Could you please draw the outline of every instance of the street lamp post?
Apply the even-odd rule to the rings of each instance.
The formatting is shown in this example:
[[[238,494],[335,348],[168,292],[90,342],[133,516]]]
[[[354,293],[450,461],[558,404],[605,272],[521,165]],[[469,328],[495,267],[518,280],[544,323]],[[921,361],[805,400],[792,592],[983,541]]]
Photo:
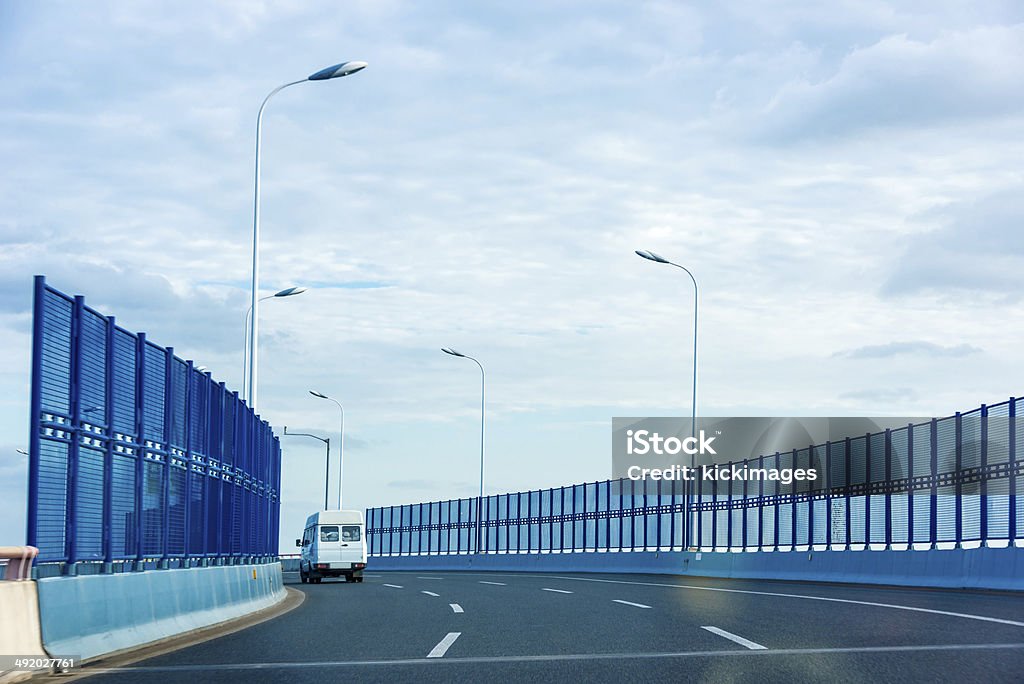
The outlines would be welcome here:
[[[251,305],[247,310],[245,322],[245,339],[243,365],[243,387],[242,398],[248,402],[250,398],[248,394],[248,357],[249,350],[248,343],[250,332],[250,318],[253,310]],[[283,298],[298,295],[307,291],[307,288],[303,287],[294,286],[280,291],[274,294],[262,297],[257,301],[261,302],[273,298]]]
[[[320,70],[304,79],[286,83],[274,89],[266,96],[258,112],[256,134],[255,161],[253,240],[252,259],[252,274],[251,297],[252,323],[249,338],[249,357],[248,380],[250,406],[255,413],[257,407],[258,351],[257,347],[259,314],[259,242],[260,220],[260,158],[262,123],[264,109],[268,101],[278,92],[288,87],[309,81],[322,81],[346,76],[358,72],[367,66],[367,62],[357,61],[349,61]]]
[[[644,250],[636,250],[635,253],[642,258],[658,263],[668,264],[684,270],[689,276],[694,286],[694,313],[693,364],[691,437],[696,437],[695,421],[696,411],[697,371],[697,353],[698,315],[698,287],[697,282],[691,271],[682,265],[673,262],[653,252]],[[689,513],[684,515],[683,536],[683,548],[688,548],[691,534],[689,522]],[[690,486],[688,482],[683,483],[684,490],[683,494],[687,512],[690,508]],[[691,468],[695,463],[694,457],[691,456]]]
[[[480,553],[482,537],[481,532],[481,525],[483,508],[485,463],[485,372],[483,366],[476,358],[469,356],[451,348],[441,348],[443,352],[450,355],[471,360],[477,364],[481,373],[481,417],[480,440],[480,473],[479,494],[477,508],[476,541],[475,546],[476,552]]]
[[[342,510],[343,476],[344,450],[344,427],[345,417],[344,408],[342,404],[336,400],[322,393],[311,390],[308,392],[315,397],[331,401],[339,407],[341,413],[340,434],[339,461],[338,510]]]
[[[635,253],[645,259],[659,263],[669,264],[685,271],[689,276],[694,286],[694,337],[693,335],[692,407],[691,436],[695,436],[696,432],[695,427],[697,380],[697,344],[698,322],[698,289],[697,282],[691,271],[682,265],[673,262],[653,252],[642,250],[636,250]]]
[[[287,436],[305,436],[313,438],[325,443],[326,447],[325,474],[325,489],[324,510],[327,510],[328,504],[329,476],[330,442],[330,438],[324,438],[308,433],[289,433],[285,425],[283,434]]]

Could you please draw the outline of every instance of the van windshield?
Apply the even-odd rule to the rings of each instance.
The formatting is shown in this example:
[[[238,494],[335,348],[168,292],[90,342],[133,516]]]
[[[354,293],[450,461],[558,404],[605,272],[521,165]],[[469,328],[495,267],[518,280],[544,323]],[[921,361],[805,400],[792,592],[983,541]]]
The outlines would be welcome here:
[[[356,525],[347,525],[342,527],[342,541],[360,541],[360,527]]]
[[[336,526],[320,526],[320,542],[335,542],[339,541],[339,527],[335,525]]]

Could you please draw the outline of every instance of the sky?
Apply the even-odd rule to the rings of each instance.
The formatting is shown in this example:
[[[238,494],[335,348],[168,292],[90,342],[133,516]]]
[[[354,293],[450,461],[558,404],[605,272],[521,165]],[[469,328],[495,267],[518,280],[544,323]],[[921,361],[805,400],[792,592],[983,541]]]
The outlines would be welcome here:
[[[492,494],[608,479],[612,416],[690,415],[694,288],[684,272],[638,258],[632,250],[650,249],[687,266],[700,284],[698,414],[723,416],[946,415],[1023,393],[1024,279],[1024,6],[1017,2],[611,2],[479,3],[228,1],[73,2],[0,0],[0,377],[0,545],[24,540],[28,427],[32,275],[74,295],[240,389],[245,315],[249,303],[255,125],[260,102],[275,87],[341,61],[365,60],[370,67],[350,77],[289,87],[267,105],[263,129],[261,295],[299,284],[307,293],[261,305],[259,413],[275,427],[336,437],[338,407],[308,395],[311,388],[340,399],[346,412],[344,508],[359,508],[472,496],[479,479],[479,369],[438,351],[449,346],[479,358],[487,372],[486,491]],[[282,540],[297,537],[306,516],[323,503],[324,446],[313,439],[283,436]]]

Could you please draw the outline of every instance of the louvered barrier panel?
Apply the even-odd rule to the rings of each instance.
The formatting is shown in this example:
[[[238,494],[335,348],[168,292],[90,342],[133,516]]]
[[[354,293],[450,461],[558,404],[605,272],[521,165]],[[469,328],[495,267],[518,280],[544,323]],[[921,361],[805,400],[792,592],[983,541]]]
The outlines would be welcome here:
[[[269,425],[259,420],[235,394],[167,349],[116,325],[115,320],[86,306],[82,297],[70,297],[46,285],[42,276],[35,280],[29,473],[28,543],[40,549],[39,564],[71,573],[119,571],[155,567],[176,567],[269,560],[277,555],[280,469],[280,446]]]
[[[476,532],[477,498],[372,508],[365,511],[371,556],[607,552],[694,550],[718,551],[887,549],[897,551],[987,545],[1020,545],[1024,534],[1024,498],[1022,492],[1024,436],[1015,424],[1024,399],[1013,400],[932,421],[779,453],[767,454],[739,463],[755,468],[815,468],[822,479],[785,486],[777,481],[695,481],[688,496],[680,482],[613,480],[484,497],[480,537]]]

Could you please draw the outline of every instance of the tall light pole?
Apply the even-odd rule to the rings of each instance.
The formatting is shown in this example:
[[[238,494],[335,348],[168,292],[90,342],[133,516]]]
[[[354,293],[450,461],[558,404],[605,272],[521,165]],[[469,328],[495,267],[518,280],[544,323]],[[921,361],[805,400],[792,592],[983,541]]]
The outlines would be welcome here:
[[[248,343],[250,332],[250,318],[253,310],[251,305],[247,311],[245,322],[245,339],[243,365],[243,387],[242,398],[248,402],[250,398],[248,395],[248,354],[249,350]],[[280,291],[274,294],[262,297],[257,301],[261,302],[273,298],[281,298],[298,295],[307,291],[307,288],[303,287],[294,286]]]
[[[696,436],[695,422],[696,412],[697,368],[698,303],[698,288],[696,279],[686,267],[671,261],[653,252],[644,250],[635,250],[636,254],[645,259],[658,263],[668,264],[684,270],[689,276],[694,286],[694,315],[693,372],[691,436]],[[683,534],[683,548],[689,548],[691,533],[689,521],[690,517],[688,513],[684,515]],[[690,482],[683,482],[683,494],[686,505],[686,510],[689,511],[690,505]],[[691,468],[695,463],[695,457],[691,456]]]
[[[278,86],[267,95],[260,107],[257,118],[254,193],[254,209],[251,298],[252,324],[249,339],[249,358],[248,381],[250,406],[255,413],[257,406],[258,351],[257,347],[259,314],[258,300],[259,282],[259,241],[260,219],[260,155],[263,112],[268,101],[278,92],[288,87],[309,81],[320,81],[343,77],[358,72],[367,66],[367,62],[357,61],[349,61],[323,69],[303,79]]]
[[[484,487],[485,441],[485,374],[483,366],[476,358],[469,356],[451,348],[441,348],[443,352],[450,355],[471,360],[477,364],[481,373],[481,417],[480,440],[480,476],[479,493],[477,509],[476,542],[475,549],[479,554],[481,546],[481,524],[483,508]]]
[[[689,276],[694,286],[694,315],[693,356],[693,373],[691,437],[696,435],[695,426],[697,382],[697,344],[698,322],[698,289],[697,282],[691,271],[683,266],[673,262],[653,252],[642,250],[636,250],[635,253],[645,259],[659,263],[668,264],[684,270]]]
[[[305,436],[313,438],[325,443],[326,447],[325,474],[325,487],[324,510],[328,510],[329,482],[330,438],[323,438],[313,434],[307,433],[297,433],[293,432],[289,433],[285,425],[283,434],[287,436]]]
[[[339,407],[341,413],[340,436],[339,459],[339,473],[338,510],[342,510],[343,476],[344,450],[344,427],[345,417],[344,408],[342,404],[336,400],[322,393],[311,390],[308,392],[315,397],[331,401]]]

